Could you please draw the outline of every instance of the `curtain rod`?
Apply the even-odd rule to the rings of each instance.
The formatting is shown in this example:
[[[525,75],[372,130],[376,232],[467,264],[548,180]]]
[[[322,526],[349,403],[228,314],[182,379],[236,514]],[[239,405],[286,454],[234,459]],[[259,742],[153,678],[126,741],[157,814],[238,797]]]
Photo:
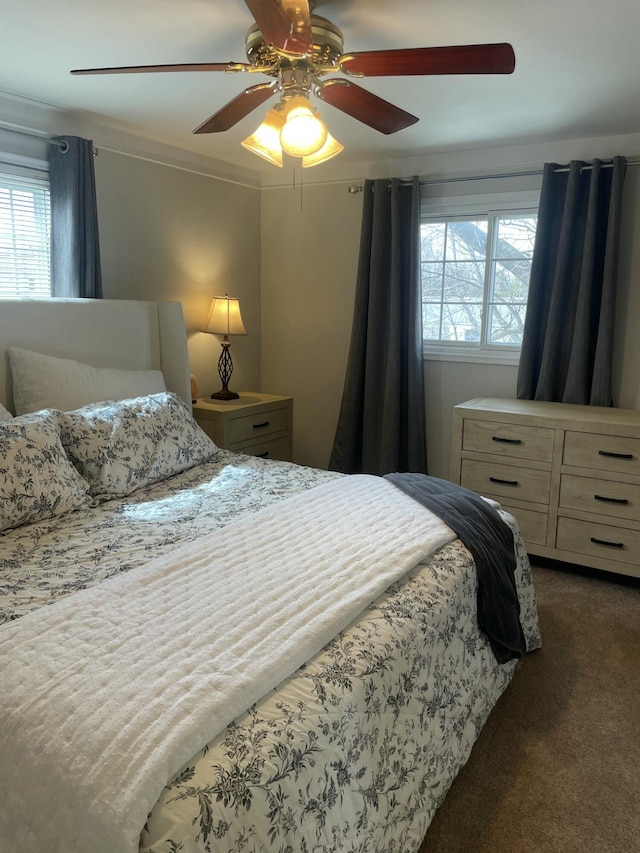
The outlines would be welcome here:
[[[532,169],[534,170],[490,174],[484,175],[474,175],[436,179],[426,179],[419,182],[419,186],[431,186],[452,183],[460,183],[484,180],[502,179],[518,177],[538,176],[543,174],[543,169]],[[57,145],[61,151],[65,152],[69,145],[65,142],[59,142],[46,132],[33,129],[0,120],[0,131],[5,131],[41,139],[48,144]],[[356,194],[364,191],[364,185],[350,184],[347,191],[351,194]],[[628,166],[640,165],[640,158],[631,158],[626,160]],[[562,166],[553,171],[560,172],[569,172],[569,166]],[[612,168],[612,161],[602,163],[604,168]],[[93,152],[94,156],[98,156],[99,150],[94,145]],[[591,169],[592,165],[586,164],[582,169]]]
[[[51,137],[51,135],[45,132],[36,130],[13,124],[8,122],[0,121],[0,131],[5,131],[20,135],[30,136],[31,137],[40,139],[48,144],[57,145],[62,150],[66,150],[68,148],[68,144],[59,142]]]
[[[94,145],[93,152],[94,156],[98,156],[100,149],[109,152],[176,169],[215,180],[251,189],[261,189],[253,184],[224,177],[186,166],[182,166],[169,161],[150,157],[106,146],[101,144],[99,149]],[[38,138],[47,143],[63,147],[64,143],[58,142],[44,131],[40,131],[0,120],[0,132],[5,131]]]
[[[429,186],[453,183],[461,183],[485,180],[504,179],[518,177],[538,176],[543,174],[543,169],[535,169],[533,170],[498,173],[483,175],[473,175],[457,177],[452,177],[436,179],[427,179],[419,181],[419,186]],[[364,185],[354,184],[348,186],[348,192],[351,194],[356,194],[364,191]],[[631,166],[640,165],[640,158],[629,158],[626,165]],[[553,171],[558,172],[569,172],[569,166],[559,166]],[[601,163],[603,168],[611,168],[613,164],[612,160]],[[594,167],[590,164],[585,164],[581,170],[588,170]],[[400,183],[404,185],[410,185],[411,181],[401,182]]]
[[[14,124],[0,120],[0,132],[4,131],[16,134],[40,139],[47,144],[57,146],[62,153],[66,153],[69,147],[65,140],[59,141],[46,132],[37,130]],[[93,145],[93,155],[98,156],[98,149]]]

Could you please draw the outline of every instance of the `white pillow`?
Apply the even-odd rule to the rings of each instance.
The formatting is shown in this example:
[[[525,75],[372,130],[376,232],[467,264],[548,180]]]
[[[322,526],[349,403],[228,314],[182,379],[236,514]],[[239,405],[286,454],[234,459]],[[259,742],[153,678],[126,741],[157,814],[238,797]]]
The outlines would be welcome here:
[[[19,415],[44,409],[72,410],[89,403],[136,397],[166,391],[166,386],[160,370],[127,370],[95,367],[72,360],[57,358],[10,346],[8,352],[13,382],[13,395],[16,414]]]
[[[167,392],[135,399],[88,405],[74,411],[59,413],[62,443],[67,454],[89,485],[91,495],[100,500],[123,497],[144,486],[157,482],[213,458],[219,453],[219,449],[197,424],[186,405],[176,394]]]
[[[12,419],[13,417],[11,413],[0,403],[0,422],[4,422]]]
[[[46,412],[14,418],[0,424],[0,531],[19,526],[26,523],[47,519],[89,505],[88,485],[81,477],[67,457],[61,443],[56,413]]]

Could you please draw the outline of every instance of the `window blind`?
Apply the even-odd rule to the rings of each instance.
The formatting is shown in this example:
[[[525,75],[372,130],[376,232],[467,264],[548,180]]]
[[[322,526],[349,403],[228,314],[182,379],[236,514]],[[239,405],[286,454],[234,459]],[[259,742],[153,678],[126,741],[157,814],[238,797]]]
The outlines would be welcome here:
[[[47,298],[51,296],[50,272],[50,204],[48,179],[17,174],[0,173],[0,298]]]

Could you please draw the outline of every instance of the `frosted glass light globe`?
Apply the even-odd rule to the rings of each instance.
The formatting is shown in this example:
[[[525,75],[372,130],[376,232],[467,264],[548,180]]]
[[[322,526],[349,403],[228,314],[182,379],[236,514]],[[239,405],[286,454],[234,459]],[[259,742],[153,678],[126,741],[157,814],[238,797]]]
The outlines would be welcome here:
[[[280,142],[283,149],[292,156],[302,157],[316,153],[324,144],[327,137],[327,129],[323,122],[316,116],[307,99],[301,96],[296,96],[287,103],[285,110],[286,121],[280,132]]]

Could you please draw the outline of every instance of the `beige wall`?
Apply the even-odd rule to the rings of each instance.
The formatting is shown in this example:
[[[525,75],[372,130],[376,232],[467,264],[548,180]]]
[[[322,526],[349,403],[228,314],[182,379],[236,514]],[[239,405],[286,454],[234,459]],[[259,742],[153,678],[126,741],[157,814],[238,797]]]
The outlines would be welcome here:
[[[327,467],[338,415],[351,330],[362,204],[360,195],[349,194],[345,183],[325,186],[305,187],[302,193],[291,188],[263,190],[262,207],[262,391],[294,396],[294,461],[317,467]]]
[[[101,150],[95,161],[104,297],[152,300],[176,300],[182,302],[188,334],[191,370],[198,379],[201,397],[209,395],[220,386],[217,368],[220,346],[218,338],[198,331],[206,320],[212,296],[226,293],[239,298],[247,336],[231,338],[234,369],[231,387],[238,389],[259,389],[261,344],[260,275],[260,191],[186,170]]]

